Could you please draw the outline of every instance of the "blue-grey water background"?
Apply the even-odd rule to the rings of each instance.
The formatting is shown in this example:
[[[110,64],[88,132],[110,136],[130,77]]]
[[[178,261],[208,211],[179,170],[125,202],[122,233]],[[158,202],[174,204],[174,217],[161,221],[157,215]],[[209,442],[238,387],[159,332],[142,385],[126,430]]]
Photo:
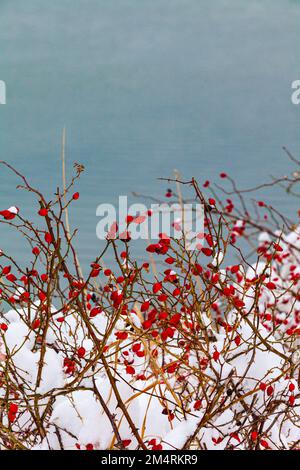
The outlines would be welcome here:
[[[291,103],[291,82],[300,78],[300,2],[295,0],[54,0],[47,2],[36,0],[0,0],[0,79],[7,83],[7,104],[0,107],[0,158],[14,165],[49,196],[61,182],[60,143],[62,128],[67,127],[67,164],[70,177],[74,161],[85,165],[86,171],[78,186],[81,196],[70,215],[72,226],[80,228],[77,244],[80,248],[80,259],[86,265],[104,245],[95,236],[97,205],[103,202],[116,203],[119,195],[133,191],[164,196],[166,186],[156,178],[171,175],[176,167],[186,179],[194,176],[201,182],[225,170],[239,181],[240,186],[251,186],[266,180],[270,174],[279,175],[289,172],[292,168],[281,149],[284,144],[299,158],[300,154],[299,116],[300,107]],[[36,217],[31,196],[15,190],[17,180],[1,167],[0,175],[1,209],[15,203],[26,217]],[[20,239],[1,225],[0,246],[21,260],[26,258],[26,247]],[[298,202],[284,197],[282,193],[271,191],[265,195],[272,204],[278,204],[288,214],[293,215],[298,208]]]

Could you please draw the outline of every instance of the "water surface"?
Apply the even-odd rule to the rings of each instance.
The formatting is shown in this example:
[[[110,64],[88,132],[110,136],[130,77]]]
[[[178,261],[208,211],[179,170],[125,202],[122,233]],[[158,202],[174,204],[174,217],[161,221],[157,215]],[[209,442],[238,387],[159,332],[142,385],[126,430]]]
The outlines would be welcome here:
[[[50,195],[60,182],[60,139],[62,128],[66,126],[68,135],[67,154],[69,176],[75,161],[85,165],[86,171],[79,186],[81,197],[71,217],[72,226],[80,225],[79,243],[82,263],[90,262],[102,245],[95,237],[96,206],[102,202],[116,202],[119,194],[129,194],[133,191],[163,195],[166,187],[157,181],[157,177],[170,175],[175,167],[187,178],[196,176],[201,182],[225,170],[243,185],[251,186],[266,179],[269,174],[279,175],[290,171],[290,167],[280,147],[287,145],[294,154],[300,156],[299,118],[300,106],[291,105],[291,81],[300,78],[299,55],[300,1],[278,0],[94,0],[53,0],[47,3],[36,0],[0,0],[0,78],[7,83],[7,105],[0,107],[0,156],[28,175],[32,183]],[[30,218],[34,212],[31,197],[15,192],[16,179],[0,169],[1,208],[15,203]],[[26,255],[23,243],[1,227],[0,245],[24,260]],[[298,201],[289,202],[276,192],[267,194],[270,201],[292,214],[298,207]]]

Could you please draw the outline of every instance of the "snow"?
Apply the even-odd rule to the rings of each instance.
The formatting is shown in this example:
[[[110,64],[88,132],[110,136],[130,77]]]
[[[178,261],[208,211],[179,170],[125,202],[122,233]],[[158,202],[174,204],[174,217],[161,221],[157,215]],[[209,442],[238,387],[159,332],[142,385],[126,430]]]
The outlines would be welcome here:
[[[282,248],[290,254],[279,264],[275,262],[269,270],[270,278],[276,285],[278,327],[274,333],[269,331],[267,322],[260,318],[274,301],[274,291],[262,286],[257,310],[253,309],[256,299],[256,287],[250,284],[244,297],[244,315],[236,308],[227,313],[227,322],[231,329],[229,335],[224,329],[214,330],[210,316],[201,311],[201,322],[213,336],[213,340],[199,348],[198,354],[192,348],[175,375],[161,369],[163,365],[172,364],[182,352],[179,342],[182,333],[176,331],[164,354],[152,355],[156,347],[154,340],[145,342],[140,337],[141,349],[146,355],[137,358],[130,348],[136,340],[131,335],[131,327],[142,334],[142,323],[137,310],[130,310],[126,318],[120,317],[111,330],[106,341],[108,348],[106,357],[119,394],[138,432],[147,447],[152,439],[164,449],[181,449],[194,433],[212,406],[211,418],[204,421],[195,437],[203,448],[218,450],[231,445],[235,448],[245,449],[249,434],[262,423],[263,436],[271,449],[289,449],[300,439],[299,418],[299,391],[295,371],[299,374],[299,359],[294,354],[295,368],[293,377],[284,358],[289,356],[292,343],[286,336],[287,329],[297,326],[296,313],[300,311],[299,288],[297,283],[291,287],[291,273],[300,273],[299,259],[287,245],[292,243],[300,247],[298,232],[283,236]],[[32,439],[28,442],[32,449],[72,449],[92,444],[95,449],[109,449],[118,444],[112,424],[117,427],[122,440],[129,440],[128,449],[135,449],[138,444],[126,417],[120,407],[100,355],[96,364],[90,369],[88,359],[100,351],[87,333],[84,323],[76,310],[69,311],[64,323],[58,324],[57,319],[61,314],[52,305],[53,321],[48,328],[43,344],[39,342],[28,321],[28,309],[18,307],[7,312],[4,319],[9,328],[1,335],[0,352],[1,365],[8,358],[13,362],[14,370],[11,380],[24,395],[16,394],[20,417],[10,425],[17,430],[19,425],[31,430]],[[90,320],[99,346],[111,326],[111,319],[104,310]],[[37,395],[40,416],[47,411],[47,418],[44,423],[46,435],[42,440],[32,432],[36,425],[30,412],[36,405]],[[76,370],[83,371],[79,380],[66,371],[64,351],[68,351],[68,359],[74,361]],[[246,278],[251,279],[266,272],[265,263],[261,262],[248,269]],[[115,332],[128,332],[128,337],[121,342],[121,354],[117,353]],[[273,386],[272,397],[259,387],[262,383]],[[87,352],[83,359],[78,359],[76,351],[83,346]],[[269,243],[269,235],[262,233],[258,239],[261,244]],[[126,364],[133,364],[135,371],[133,376],[126,374]],[[292,384],[295,403],[289,407],[288,402],[291,393],[288,388]],[[230,393],[233,389],[238,396],[244,396],[243,400],[231,400]],[[37,312],[38,301],[31,308],[30,315],[32,320]],[[270,412],[271,399],[275,400],[276,414]],[[100,401],[99,394],[109,410],[109,416]],[[223,259],[223,253],[215,259],[217,265]],[[227,277],[224,269],[218,285]],[[241,340],[238,346],[233,340],[238,334]],[[184,339],[190,330],[183,326]],[[196,410],[195,403],[201,399],[201,406]],[[216,350],[220,355],[218,359],[212,359]],[[217,299],[220,311],[222,307],[221,299]],[[197,334],[201,345],[201,328]],[[206,358],[208,362],[203,366],[200,361]],[[294,264],[298,266],[293,271],[289,268]],[[237,292],[243,285],[236,283]],[[141,381],[137,378],[140,373],[144,376]],[[1,394],[4,399],[6,391],[2,389]],[[187,403],[183,408],[181,398]],[[41,379],[38,379],[42,363]],[[169,413],[175,414],[169,419]]]

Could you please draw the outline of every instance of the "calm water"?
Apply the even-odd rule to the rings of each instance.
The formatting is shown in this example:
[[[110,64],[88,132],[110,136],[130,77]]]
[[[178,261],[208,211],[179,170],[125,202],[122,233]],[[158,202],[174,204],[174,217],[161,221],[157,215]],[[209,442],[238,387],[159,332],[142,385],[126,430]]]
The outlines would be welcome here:
[[[170,175],[177,167],[187,179],[194,175],[201,181],[225,170],[246,186],[262,181],[270,174],[278,175],[289,171],[290,167],[281,150],[281,145],[287,145],[294,154],[300,156],[299,107],[292,105],[290,99],[290,83],[300,77],[300,1],[278,0],[54,0],[47,2],[36,0],[0,0],[0,79],[5,80],[8,88],[7,105],[0,107],[0,137],[1,159],[7,160],[29,176],[32,183],[50,195],[60,182],[60,137],[63,126],[67,127],[68,136],[67,155],[70,175],[74,161],[84,163],[86,171],[79,186],[81,197],[71,217],[72,225],[80,225],[81,260],[86,264],[102,246],[95,236],[96,206],[102,202],[116,202],[118,194],[130,194],[132,190],[153,194],[164,194],[166,187],[157,181],[157,177]],[[15,190],[16,180],[1,168],[1,208],[16,203],[29,218],[33,215],[31,198]],[[23,244],[1,227],[0,245],[22,259],[25,255]],[[270,200],[292,213],[297,207],[297,201],[288,204],[279,194],[270,193]]]

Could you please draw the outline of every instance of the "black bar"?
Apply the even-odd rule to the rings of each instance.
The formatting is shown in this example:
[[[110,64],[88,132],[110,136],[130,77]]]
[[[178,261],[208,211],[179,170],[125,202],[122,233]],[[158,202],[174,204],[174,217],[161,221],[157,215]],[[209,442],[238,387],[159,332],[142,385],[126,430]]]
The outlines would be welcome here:
[[[274,464],[278,465],[283,464],[289,465],[294,464],[296,469],[296,462],[299,462],[299,454],[295,451],[148,451],[77,451],[0,451],[0,464],[6,463],[10,464],[37,465],[39,469],[43,470],[44,465],[51,465],[60,464],[64,465],[66,470],[70,470],[74,468],[90,468],[92,464],[98,469],[100,465],[104,468],[120,465],[125,468],[134,469],[142,465],[155,466],[166,466],[168,467],[180,465],[193,467],[197,469],[203,465],[209,465],[209,468],[202,470],[211,470],[211,465],[223,465],[219,468],[224,468],[224,465],[234,465],[233,469],[241,469],[240,465],[255,465],[255,469],[260,468],[268,469],[268,466]]]

